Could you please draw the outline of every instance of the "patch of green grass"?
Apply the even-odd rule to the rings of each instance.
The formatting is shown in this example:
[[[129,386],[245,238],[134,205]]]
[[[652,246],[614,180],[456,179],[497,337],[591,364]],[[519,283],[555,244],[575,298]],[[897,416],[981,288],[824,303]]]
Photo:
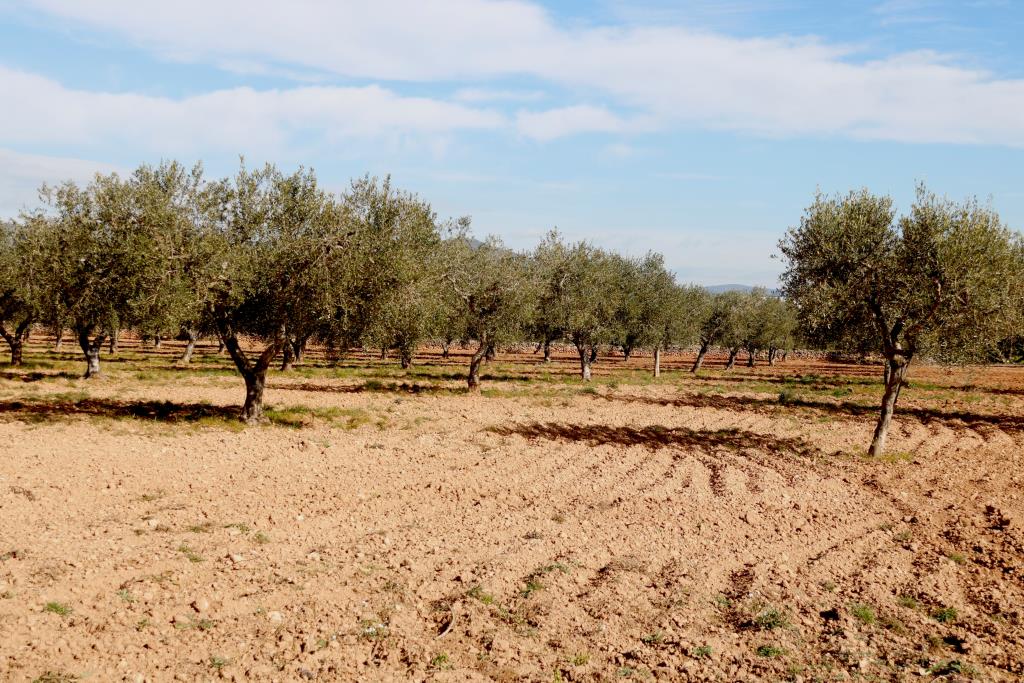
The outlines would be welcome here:
[[[952,623],[956,621],[958,617],[958,611],[953,607],[943,607],[932,612],[932,617],[937,621],[941,623]]]
[[[699,646],[691,649],[689,653],[691,657],[698,659],[704,659],[710,657],[712,653],[712,648],[708,644],[703,646]]]
[[[770,630],[788,627],[790,622],[787,615],[783,612],[775,608],[767,608],[759,613],[754,620],[755,625],[764,630]]]
[[[73,611],[71,607],[64,603],[53,601],[46,603],[43,608],[45,612],[52,613],[57,615],[63,618],[69,616]]]
[[[934,676],[939,677],[957,675],[972,678],[976,676],[979,672],[972,666],[955,659],[937,663],[928,669],[928,673]]]
[[[212,522],[204,522],[202,523],[188,526],[187,530],[192,533],[208,533],[212,530],[214,526]]]
[[[477,600],[486,605],[494,604],[495,598],[490,594],[484,592],[481,585],[477,584],[467,592],[466,596]]]
[[[651,645],[656,645],[661,644],[664,640],[664,634],[660,631],[656,630],[642,637],[641,640],[644,644]]]
[[[137,622],[135,626],[136,631],[140,632],[148,628],[150,624],[150,620],[148,618],[144,618]]]
[[[218,671],[224,668],[229,662],[226,658],[221,657],[216,655],[210,657],[209,662],[210,667]]]
[[[834,582],[830,581],[825,581],[821,583],[822,588],[827,592],[835,592],[837,586]]]
[[[432,668],[441,670],[451,668],[450,656],[445,652],[440,652],[431,659],[430,664]]]
[[[252,539],[255,543],[260,544],[266,544],[270,542],[270,537],[266,534],[262,532],[258,532],[254,534]]]
[[[966,561],[966,557],[962,554],[954,552],[946,553],[946,557],[955,563],[959,565],[963,565]]]
[[[197,563],[203,562],[204,558],[199,555],[186,544],[181,544],[177,550],[183,554],[190,562]]]
[[[148,493],[143,494],[138,498],[142,502],[152,502],[164,497],[167,493],[162,489],[156,489],[158,490]]]
[[[759,646],[756,650],[757,655],[764,658],[776,658],[783,655],[785,651],[783,649],[773,645],[766,645],[768,644]]]
[[[224,529],[235,529],[244,534],[249,534],[250,528],[247,524],[243,523],[231,523],[224,525]]]
[[[905,530],[894,535],[893,539],[898,542],[903,543],[909,542],[913,537],[913,533],[909,530]]]
[[[126,589],[122,589],[117,591],[117,595],[120,599],[129,604],[135,602],[134,596]]]
[[[862,603],[855,603],[850,606],[850,613],[865,625],[871,625],[875,623],[877,617],[874,609],[872,606]]]
[[[585,652],[581,652],[574,655],[571,661],[572,665],[578,667],[585,666],[589,661],[590,657],[589,653]]]
[[[778,395],[778,401],[780,405],[790,405],[799,401],[799,397],[792,388],[786,387]]]

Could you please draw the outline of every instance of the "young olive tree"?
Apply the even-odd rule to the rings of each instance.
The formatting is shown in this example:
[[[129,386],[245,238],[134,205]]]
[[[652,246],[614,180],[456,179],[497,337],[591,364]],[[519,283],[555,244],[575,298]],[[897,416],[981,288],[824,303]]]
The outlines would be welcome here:
[[[384,355],[390,349],[397,349],[403,369],[410,366],[418,344],[434,333],[438,318],[437,308],[444,288],[438,256],[442,237],[436,216],[429,203],[415,195],[392,188],[390,180],[365,177],[355,181],[343,199],[346,212],[355,232],[349,263],[349,282],[343,310],[337,311],[332,337],[340,341],[358,341],[379,347]]]
[[[697,321],[697,337],[699,344],[698,353],[690,373],[697,373],[700,369],[707,354],[711,347],[721,343],[726,333],[732,310],[738,303],[738,292],[727,292],[715,294],[703,290],[703,293],[695,295],[693,301],[693,313]]]
[[[920,354],[948,362],[984,359],[1006,326],[1005,312],[1021,296],[1012,236],[993,210],[971,199],[959,204],[937,197],[919,185],[915,202],[908,214],[897,220],[891,198],[875,196],[864,190],[834,197],[818,195],[795,228],[790,229],[779,245],[788,267],[782,277],[786,297],[795,304],[801,326],[813,337],[830,331],[837,344],[860,336],[845,332],[849,325],[870,325],[886,366],[885,384],[879,416],[869,452],[874,457],[883,453],[894,410],[911,361]]]
[[[579,242],[564,248],[564,259],[548,272],[550,279],[542,285],[543,305],[550,308],[555,325],[575,347],[579,356],[582,380],[591,381],[592,366],[596,359],[600,345],[613,343],[618,334],[616,313],[619,309],[621,292],[619,277],[620,272],[619,264],[612,255],[585,242]]]
[[[471,357],[467,380],[469,391],[480,391],[480,368],[489,351],[501,344],[519,339],[530,319],[535,296],[532,290],[529,266],[525,256],[507,249],[495,237],[475,246],[464,236],[447,243],[446,278],[460,304],[466,337],[478,343]]]
[[[690,336],[686,325],[693,319],[685,310],[689,289],[678,288],[673,275],[665,268],[663,256],[651,252],[641,259],[614,258],[619,270],[618,288],[620,293],[616,324],[624,354],[627,360],[634,348],[652,348],[654,357],[653,372],[655,377],[660,376],[662,350],[672,343]]]
[[[534,250],[529,261],[531,270],[531,280],[536,284],[537,300],[533,315],[528,327],[528,333],[531,339],[537,342],[537,350],[543,350],[544,363],[551,362],[551,344],[565,337],[565,331],[561,326],[564,322],[561,303],[563,283],[561,279],[562,268],[568,257],[568,249],[556,230],[550,230]]]
[[[48,266],[45,252],[39,238],[40,234],[35,230],[36,221],[30,218],[20,223],[5,223],[0,226],[0,334],[9,346],[12,366],[22,365],[24,344],[33,325],[40,319],[42,308],[40,297],[44,274]]]
[[[155,287],[169,267],[159,245],[157,226],[148,220],[141,200],[143,179],[137,174],[125,179],[111,175],[98,175],[84,190],[70,181],[56,188],[43,188],[40,193],[47,207],[28,217],[46,255],[47,268],[41,280],[40,299],[44,318],[53,320],[62,327],[65,321],[72,327],[86,360],[86,379],[100,375],[100,350],[105,340],[123,325],[136,320],[158,294]]]
[[[251,171],[243,166],[235,177],[210,184],[205,190],[210,224],[196,239],[212,241],[212,247],[203,249],[210,254],[210,285],[206,296],[208,310],[227,351],[245,382],[246,395],[240,418],[248,424],[263,420],[263,398],[268,368],[288,341],[288,331],[299,317],[318,311],[326,318],[332,309],[333,282],[344,254],[346,235],[328,194],[321,190],[312,171],[301,169],[289,176],[270,165]],[[242,344],[243,336],[260,342],[255,350],[246,350]]]

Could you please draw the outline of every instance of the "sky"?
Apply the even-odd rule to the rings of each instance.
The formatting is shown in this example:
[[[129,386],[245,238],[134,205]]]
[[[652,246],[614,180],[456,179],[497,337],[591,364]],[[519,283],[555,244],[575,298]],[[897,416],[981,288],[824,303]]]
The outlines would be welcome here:
[[[240,162],[313,167],[324,186],[341,192],[355,176],[391,174],[394,184],[427,198],[441,217],[470,215],[476,236],[498,235],[511,247],[529,249],[549,229],[631,255],[659,250],[682,283],[774,285],[782,269],[775,244],[819,191],[833,193],[866,187],[908,208],[917,182],[954,199],[976,196],[991,203],[1011,228],[1024,230],[1024,40],[1024,0],[655,0],[643,1],[412,0],[263,2],[259,0],[0,0],[0,217],[35,206],[41,182],[87,181],[95,172],[128,172],[141,163],[202,161],[209,176],[230,175]]]

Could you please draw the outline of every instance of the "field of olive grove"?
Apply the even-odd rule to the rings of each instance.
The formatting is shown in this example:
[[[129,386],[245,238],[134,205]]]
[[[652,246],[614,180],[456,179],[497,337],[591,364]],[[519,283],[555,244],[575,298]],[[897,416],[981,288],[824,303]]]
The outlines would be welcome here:
[[[0,678],[15,680],[572,680],[901,680],[913,677],[1013,680],[1024,674],[1022,453],[1024,449],[1024,243],[987,205],[938,198],[922,187],[907,214],[866,191],[816,198],[778,244],[785,267],[779,290],[712,292],[677,280],[658,253],[627,257],[550,232],[528,251],[473,237],[469,218],[439,220],[427,200],[366,176],[339,194],[320,188],[313,172],[242,168],[234,178],[214,179],[172,163],[41,190],[41,206],[4,225],[0,247],[0,331],[11,351],[0,374]]]

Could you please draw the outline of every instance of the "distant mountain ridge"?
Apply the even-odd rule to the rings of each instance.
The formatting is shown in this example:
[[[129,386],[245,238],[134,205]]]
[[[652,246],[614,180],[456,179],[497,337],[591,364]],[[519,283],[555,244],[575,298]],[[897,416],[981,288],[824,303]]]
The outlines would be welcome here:
[[[705,287],[706,290],[715,294],[733,291],[748,292],[752,291],[755,287],[747,285],[732,283],[734,284],[725,284],[709,286]],[[781,292],[777,289],[771,288],[773,289],[767,289],[768,293],[773,296],[781,296]]]

